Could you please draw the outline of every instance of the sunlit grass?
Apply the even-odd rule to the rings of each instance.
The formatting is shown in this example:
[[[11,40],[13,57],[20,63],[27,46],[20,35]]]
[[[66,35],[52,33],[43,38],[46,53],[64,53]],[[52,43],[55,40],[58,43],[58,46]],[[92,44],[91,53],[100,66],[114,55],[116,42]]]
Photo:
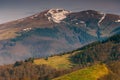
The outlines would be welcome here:
[[[59,77],[55,79],[52,80],[96,80],[101,77],[108,74],[109,72],[109,71],[106,66],[105,64],[100,64],[102,65],[98,64],[87,68],[76,71],[69,74],[65,75],[61,77]]]
[[[46,64],[55,68],[60,69],[67,69],[73,66],[74,65],[70,62],[69,58],[70,54],[64,54],[66,55],[58,56],[48,57],[48,59],[47,60],[43,58],[42,59],[38,59],[34,60],[34,63],[38,65],[41,64]]]

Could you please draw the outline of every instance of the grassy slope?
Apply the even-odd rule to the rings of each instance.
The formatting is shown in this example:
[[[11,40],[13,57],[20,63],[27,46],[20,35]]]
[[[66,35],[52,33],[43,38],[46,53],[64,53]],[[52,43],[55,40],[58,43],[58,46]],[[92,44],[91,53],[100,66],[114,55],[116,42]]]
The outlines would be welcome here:
[[[98,64],[84,69],[78,70],[69,74],[65,75],[61,77],[59,77],[55,79],[52,80],[96,80],[101,77],[108,74],[109,72],[109,71],[106,66],[105,64],[100,64],[102,65]]]
[[[107,65],[103,64],[102,65],[100,64],[96,64],[98,65],[94,65],[90,67],[79,70],[76,71],[69,74],[65,75],[61,77],[59,77],[55,79],[52,80],[96,80],[108,74],[110,73],[108,72],[112,72],[105,66]],[[77,51],[79,54],[79,51],[81,52],[82,51],[86,49],[83,49],[83,50],[77,50],[76,52],[76,50],[72,52],[71,53],[71,54],[67,54],[60,56],[49,57],[48,60],[42,59],[38,59],[34,61],[34,63],[39,65],[40,64],[46,64],[51,66],[55,68],[59,68],[57,69],[61,68],[64,69],[72,67],[72,65],[75,65],[69,61],[69,56],[72,54],[72,55],[77,54]],[[93,47],[97,44],[98,45],[100,44],[98,43],[94,43],[96,44],[91,47]],[[113,41],[117,41],[115,40],[110,40]],[[90,48],[88,45],[87,48]]]
[[[70,54],[64,54],[66,55],[58,56],[48,57],[48,59],[47,60],[43,59],[45,58],[39,59],[34,60],[34,63],[38,65],[41,64],[46,64],[55,68],[60,69],[66,69],[72,67],[74,64],[71,63],[69,59]]]
[[[101,77],[108,74],[109,72],[109,71],[106,66],[105,64],[98,64],[84,69],[78,70],[69,74],[65,75],[64,76],[53,79],[54,80],[96,80]],[[72,54],[64,54],[66,55],[58,56],[49,57],[48,60],[46,60],[42,58],[43,59],[38,59],[34,60],[34,63],[38,65],[41,64],[46,64],[58,69],[66,69],[72,67],[72,65],[75,65],[73,64],[69,61],[69,56]]]

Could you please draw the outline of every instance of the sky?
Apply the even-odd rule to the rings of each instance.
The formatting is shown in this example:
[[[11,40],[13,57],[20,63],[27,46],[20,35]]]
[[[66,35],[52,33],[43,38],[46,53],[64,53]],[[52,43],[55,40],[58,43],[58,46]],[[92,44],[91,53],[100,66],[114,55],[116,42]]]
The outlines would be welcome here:
[[[109,13],[116,14],[120,15],[120,0],[0,0],[0,24],[14,20],[26,17],[32,15],[36,13],[41,12],[48,9],[55,8],[62,8],[68,10],[77,12],[85,10],[95,10],[100,11],[105,13]]]

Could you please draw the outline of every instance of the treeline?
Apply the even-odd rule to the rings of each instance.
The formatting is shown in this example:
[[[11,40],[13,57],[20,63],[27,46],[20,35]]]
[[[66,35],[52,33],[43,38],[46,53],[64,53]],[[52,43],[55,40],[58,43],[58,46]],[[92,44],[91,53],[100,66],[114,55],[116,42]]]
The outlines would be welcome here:
[[[73,69],[59,70],[56,69],[46,65],[36,65],[30,62],[26,62],[20,61],[21,62],[16,62],[16,63],[12,65],[8,65],[0,66],[0,80],[50,80],[59,76],[64,75],[64,74],[69,73],[76,70],[75,69],[75,68]],[[77,68],[76,69],[77,71]]]
[[[120,43],[120,34],[112,36],[106,40],[106,42],[109,41],[111,41],[115,43]]]
[[[107,75],[104,76],[97,80],[120,80],[120,61],[112,61],[114,62],[107,63],[107,66],[111,72]]]
[[[99,42],[95,42],[86,46],[83,47],[77,50],[81,50],[81,52],[78,52],[78,53],[71,56],[71,61],[74,63],[82,65],[85,65],[89,63],[89,64],[92,63],[98,62],[98,61],[106,63],[104,62],[106,62],[118,60],[120,60],[120,35],[116,35],[111,37],[105,41]]]
[[[85,67],[90,65],[94,65],[96,63],[105,63],[110,71],[111,72],[107,75],[97,80],[120,80],[120,66],[119,68],[120,64],[120,35],[116,35],[111,37],[105,41],[101,42],[96,42],[87,46],[81,48],[79,49],[83,51],[76,53],[78,54],[73,54],[71,57],[71,61],[76,64],[79,64],[80,67]]]
[[[101,62],[106,63],[112,61],[120,60],[120,45],[119,44],[117,45],[116,43],[116,45],[110,42],[103,44],[102,43],[93,47],[87,48],[89,49],[83,50],[83,51],[78,53],[71,56],[71,61],[74,63],[81,65],[85,65],[92,64],[97,62]]]

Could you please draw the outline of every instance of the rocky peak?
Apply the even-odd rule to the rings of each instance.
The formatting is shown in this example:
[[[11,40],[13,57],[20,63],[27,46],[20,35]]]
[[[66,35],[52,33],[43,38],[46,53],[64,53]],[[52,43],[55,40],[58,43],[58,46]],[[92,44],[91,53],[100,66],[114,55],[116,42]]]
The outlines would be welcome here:
[[[63,19],[67,18],[66,17],[70,12],[70,11],[63,9],[52,9],[48,10],[48,12],[44,15],[49,19],[47,20],[52,21],[56,23],[60,23]]]

